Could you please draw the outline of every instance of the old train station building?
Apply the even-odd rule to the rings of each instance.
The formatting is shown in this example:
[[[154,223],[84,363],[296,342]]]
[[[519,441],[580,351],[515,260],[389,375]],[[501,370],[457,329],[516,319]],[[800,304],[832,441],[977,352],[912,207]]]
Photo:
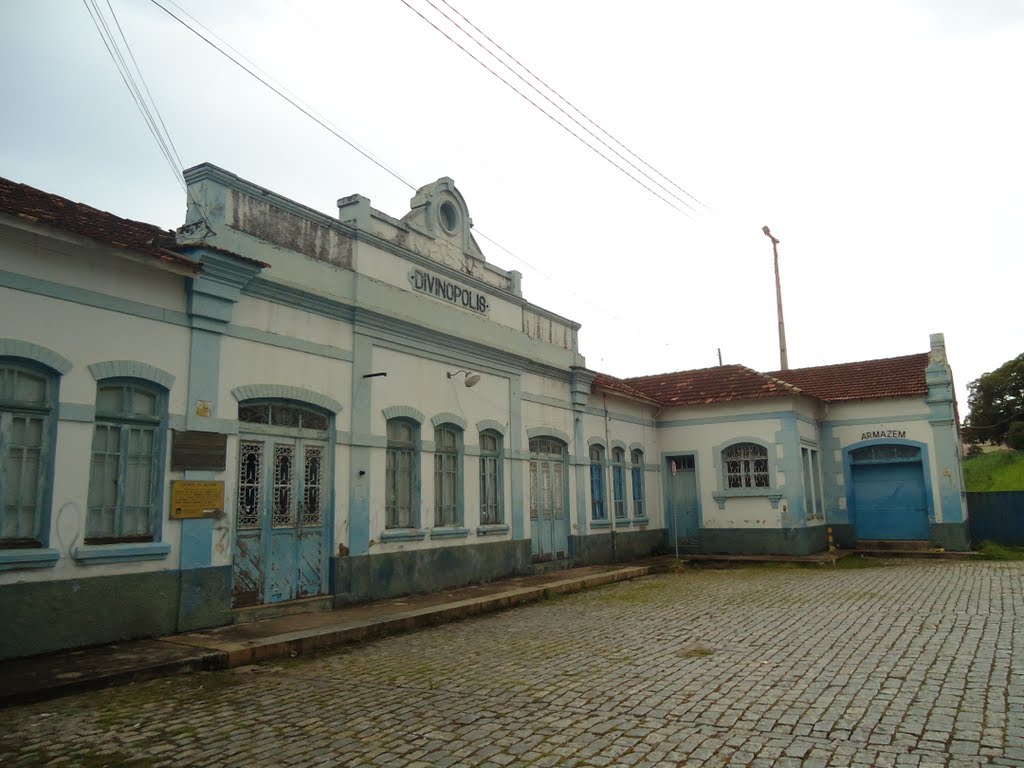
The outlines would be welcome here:
[[[337,215],[324,215],[207,163],[187,171],[189,218],[176,233],[125,219],[10,181],[0,180],[0,610],[7,621],[0,658],[215,626],[254,618],[278,602],[326,606],[449,587],[550,568],[635,558],[655,551],[804,554],[826,549],[828,527],[841,547],[865,541],[925,541],[951,549],[968,546],[952,378],[941,333],[916,355],[763,374],[739,365],[621,379],[588,370],[578,347],[579,324],[526,300],[520,274],[489,263],[474,238],[467,202],[447,177],[421,188],[400,220],[378,210],[359,194],[339,199]]]

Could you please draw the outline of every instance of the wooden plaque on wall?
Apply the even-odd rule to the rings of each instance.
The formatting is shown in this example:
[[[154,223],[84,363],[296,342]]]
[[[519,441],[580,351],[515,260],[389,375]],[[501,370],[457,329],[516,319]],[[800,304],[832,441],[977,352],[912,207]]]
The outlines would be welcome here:
[[[218,433],[195,431],[175,431],[173,431],[171,465],[171,471],[191,470],[224,471],[226,467],[226,457],[227,435]]]

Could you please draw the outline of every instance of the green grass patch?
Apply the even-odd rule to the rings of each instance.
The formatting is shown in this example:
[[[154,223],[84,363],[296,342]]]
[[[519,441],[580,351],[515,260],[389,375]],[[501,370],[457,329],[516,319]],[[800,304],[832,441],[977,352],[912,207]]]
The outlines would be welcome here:
[[[968,492],[987,491],[1005,491],[1024,490],[1024,451],[993,451],[976,456],[964,459],[963,464],[965,487]]]
[[[982,541],[977,544],[975,548],[982,559],[996,561],[1024,561],[1024,548],[1004,545],[989,541]]]

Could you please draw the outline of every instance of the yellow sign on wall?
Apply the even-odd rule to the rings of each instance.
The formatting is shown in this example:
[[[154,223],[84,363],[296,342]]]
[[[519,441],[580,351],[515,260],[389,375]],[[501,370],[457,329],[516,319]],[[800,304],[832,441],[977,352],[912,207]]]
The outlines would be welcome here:
[[[223,515],[224,501],[224,481],[211,481],[177,480],[171,482],[171,494],[170,519],[184,519],[215,518]]]

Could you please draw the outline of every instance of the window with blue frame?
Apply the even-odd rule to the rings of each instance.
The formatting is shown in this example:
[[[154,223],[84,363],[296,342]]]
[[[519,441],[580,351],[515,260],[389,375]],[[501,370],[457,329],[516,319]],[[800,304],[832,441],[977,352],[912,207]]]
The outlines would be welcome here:
[[[166,415],[166,393],[156,386],[133,380],[105,380],[98,384],[87,509],[85,544],[153,541],[160,511],[157,507],[163,482],[163,449]]]
[[[480,525],[497,525],[503,523],[503,512],[502,508],[503,494],[501,483],[501,457],[502,439],[498,433],[491,431],[480,432]]]
[[[53,455],[52,433],[56,387],[55,377],[28,363],[13,359],[0,359],[0,548],[26,548],[43,546],[45,533],[42,529],[43,512]]]
[[[435,510],[434,526],[455,526],[461,524],[462,469],[462,431],[452,424],[443,424],[435,429],[434,476]]]
[[[417,487],[419,452],[419,425],[408,419],[395,418],[387,421],[386,485],[385,504],[386,528],[406,528],[419,527],[416,512],[418,505]]]
[[[625,450],[617,447],[612,449],[612,482],[614,515],[617,520],[622,520],[628,517],[625,498]]]
[[[725,489],[768,488],[770,484],[767,447],[752,443],[737,443],[726,448],[722,453],[723,466],[725,477]]]
[[[607,520],[606,493],[604,474],[604,451],[601,445],[592,445],[589,452],[590,461],[591,500],[592,508],[592,520]]]
[[[631,462],[632,466],[631,471],[633,514],[635,518],[645,518],[644,490],[644,459],[643,452],[638,449],[631,450]]]

